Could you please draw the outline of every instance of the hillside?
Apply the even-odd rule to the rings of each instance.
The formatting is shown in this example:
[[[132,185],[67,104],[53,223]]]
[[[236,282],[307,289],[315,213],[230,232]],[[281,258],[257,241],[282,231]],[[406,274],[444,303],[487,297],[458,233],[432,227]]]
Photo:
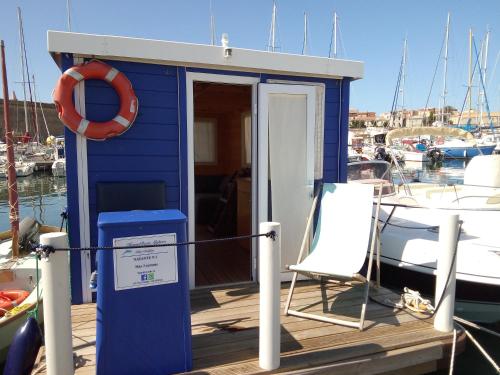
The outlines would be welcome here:
[[[15,135],[23,135],[25,128],[24,105],[22,101],[14,100],[10,100],[10,123]],[[43,110],[46,119],[50,134],[55,136],[62,135],[64,126],[59,120],[53,103],[42,103]],[[42,112],[39,105],[37,105],[38,126],[40,130],[40,140],[46,141],[47,136],[47,131],[43,119]],[[0,140],[4,141],[4,136],[5,132],[4,127],[3,98],[0,101]],[[28,102],[28,121],[30,132],[33,136],[34,132],[32,118],[32,110],[30,105]]]

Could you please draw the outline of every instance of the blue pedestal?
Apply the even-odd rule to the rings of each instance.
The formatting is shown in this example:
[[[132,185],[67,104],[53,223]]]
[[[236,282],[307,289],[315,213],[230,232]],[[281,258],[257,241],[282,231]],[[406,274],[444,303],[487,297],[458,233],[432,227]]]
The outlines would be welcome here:
[[[165,374],[188,371],[192,368],[191,332],[187,246],[123,250],[99,250],[97,255],[98,265],[97,318],[96,343],[96,371],[97,375],[130,374]],[[148,211],[106,212],[100,214],[98,220],[98,246],[119,246],[186,241],[186,217],[178,210],[154,210]]]

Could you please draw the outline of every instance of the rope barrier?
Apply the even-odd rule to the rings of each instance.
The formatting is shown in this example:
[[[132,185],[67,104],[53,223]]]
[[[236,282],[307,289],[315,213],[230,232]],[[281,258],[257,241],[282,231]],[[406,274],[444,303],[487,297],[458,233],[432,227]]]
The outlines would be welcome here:
[[[237,236],[195,241],[191,241],[172,243],[126,246],[99,246],[67,248],[55,248],[51,246],[43,245],[39,244],[33,245],[33,249],[38,257],[39,258],[47,258],[52,253],[59,251],[86,251],[109,250],[135,249],[148,248],[180,246],[195,245],[201,245],[221,242],[234,241],[244,239],[249,239],[261,237],[271,238],[274,242],[276,239],[276,231],[271,231],[266,233]]]
[[[457,330],[455,327],[453,331],[453,335],[452,348],[450,358],[449,375],[453,375],[454,370],[454,366],[456,349],[457,334]]]
[[[500,367],[486,351],[480,343],[473,337],[471,333],[462,326],[461,325],[457,323],[458,326],[465,332],[467,336],[470,340],[476,347],[491,365],[495,370],[498,373],[500,373]]]

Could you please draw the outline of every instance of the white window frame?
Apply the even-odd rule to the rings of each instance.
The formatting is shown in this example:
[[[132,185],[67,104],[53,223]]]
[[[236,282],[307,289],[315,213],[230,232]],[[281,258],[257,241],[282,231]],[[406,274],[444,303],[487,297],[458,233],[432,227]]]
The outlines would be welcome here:
[[[221,83],[239,85],[248,85],[252,87],[252,129],[252,139],[257,140],[257,103],[257,86],[260,82],[260,77],[235,76],[223,74],[212,74],[206,73],[186,72],[186,111],[187,127],[188,175],[188,237],[189,241],[195,241],[195,209],[194,205],[195,195],[194,164],[194,98],[193,94],[194,82],[200,82]],[[258,229],[257,205],[257,185],[258,181],[257,164],[257,141],[252,141],[252,234]],[[194,289],[196,284],[195,275],[195,245],[189,245],[189,283],[190,289]],[[252,281],[255,281],[257,276],[256,262],[257,252],[257,243],[256,239],[252,239]]]

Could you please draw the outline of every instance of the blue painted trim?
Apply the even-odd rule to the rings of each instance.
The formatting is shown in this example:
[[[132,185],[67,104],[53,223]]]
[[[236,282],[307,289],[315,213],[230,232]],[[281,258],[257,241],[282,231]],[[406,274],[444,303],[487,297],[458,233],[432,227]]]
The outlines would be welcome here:
[[[67,188],[68,223],[69,233],[69,241],[71,247],[80,247],[80,241],[79,209],[78,192],[79,192],[78,177],[76,135],[66,127],[64,128],[65,144],[66,172]],[[71,292],[72,304],[79,304],[83,303],[82,285],[81,276],[81,254],[78,252],[70,252],[70,270]],[[72,54],[63,54],[61,60],[61,64],[60,68],[62,72],[75,65]]]
[[[190,68],[192,67],[185,68],[181,68],[188,72],[205,73],[210,74],[225,75],[238,76],[255,77],[259,77],[260,75],[259,73],[243,72],[236,71],[230,70],[218,70],[214,69],[198,68]]]
[[[341,84],[340,122],[339,142],[339,146],[338,177],[339,182],[347,182],[347,174],[348,152],[348,119],[349,109],[350,87],[350,79],[344,78]]]
[[[180,186],[184,188],[180,188],[180,210],[187,216],[189,216],[188,207],[189,207],[188,180],[188,158],[187,135],[187,114],[186,79],[186,68],[182,67],[178,67],[178,97],[179,119],[179,157],[180,179]]]

